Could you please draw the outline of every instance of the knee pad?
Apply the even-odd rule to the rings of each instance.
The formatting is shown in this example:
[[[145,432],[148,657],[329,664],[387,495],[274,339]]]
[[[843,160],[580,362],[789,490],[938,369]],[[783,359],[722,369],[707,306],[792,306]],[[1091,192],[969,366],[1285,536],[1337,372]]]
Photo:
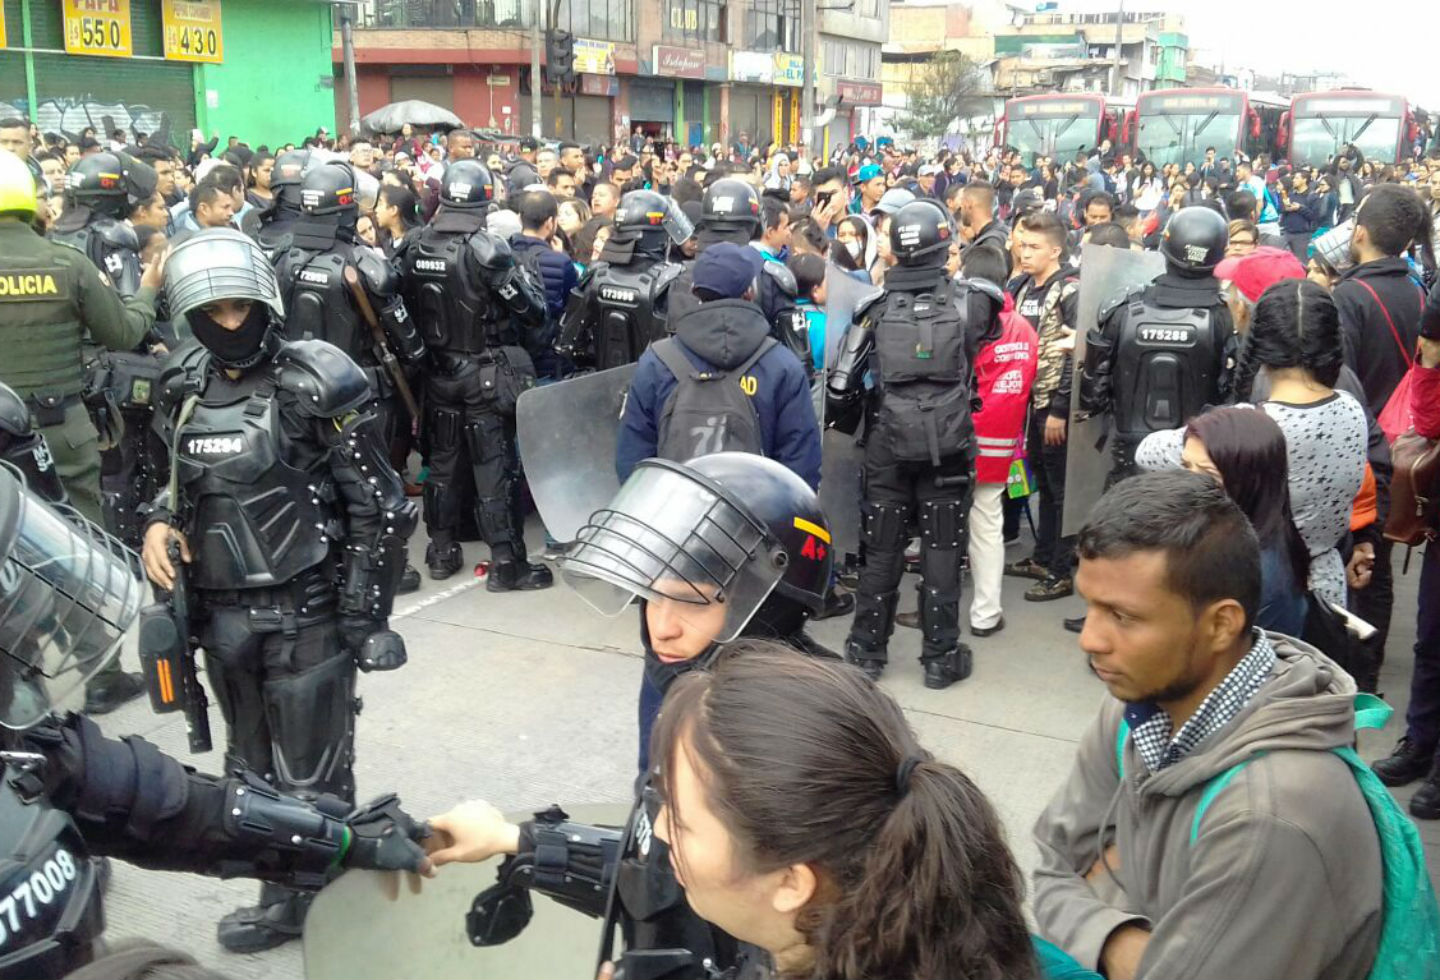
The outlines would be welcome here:
[[[300,674],[273,678],[265,682],[263,693],[272,736],[277,785],[308,800],[327,792],[347,800],[354,798],[352,772],[355,705],[354,689],[356,668],[352,657],[346,652]]]
[[[906,508],[896,504],[864,501],[861,508],[863,541],[867,547],[881,553],[904,550],[906,531]]]
[[[955,550],[964,546],[967,530],[967,508],[964,502],[959,500],[927,501],[920,504],[918,520],[922,550]]]

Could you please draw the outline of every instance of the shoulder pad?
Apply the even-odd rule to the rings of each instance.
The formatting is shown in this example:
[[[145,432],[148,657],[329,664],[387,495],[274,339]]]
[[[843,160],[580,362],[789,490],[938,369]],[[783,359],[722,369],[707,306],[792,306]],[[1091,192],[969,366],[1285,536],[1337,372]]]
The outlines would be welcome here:
[[[388,260],[367,249],[357,249],[355,258],[356,266],[368,290],[377,296],[386,297],[393,295],[399,291],[400,281],[395,269]]]
[[[576,292],[583,292],[588,286],[600,273],[608,268],[608,263],[600,262],[596,262],[591,264],[582,272],[575,288]]]
[[[764,260],[763,265],[763,272],[770,276],[787,296],[793,297],[797,295],[798,288],[794,276],[785,265],[777,261]]]
[[[107,244],[138,252],[139,245],[138,238],[133,228],[126,223],[110,220],[97,222],[92,226],[95,233]]]
[[[1135,290],[1130,292],[1113,295],[1101,303],[1098,311],[1097,322],[1103,323],[1120,308],[1128,306],[1130,302],[1143,291]]]
[[[183,401],[187,394],[198,391],[201,387],[209,361],[209,351],[197,340],[190,338],[171,352],[162,364],[157,385],[156,404],[161,415],[169,415]]]
[[[513,252],[508,242],[501,238],[486,231],[477,231],[468,238],[467,242],[472,254],[483,267],[494,269],[502,269],[514,261]]]
[[[655,268],[654,273],[655,277],[653,291],[656,295],[665,290],[677,279],[683,270],[683,266],[679,263],[667,262]]]
[[[852,316],[852,323],[859,323],[872,312],[873,308],[884,300],[888,294],[882,290],[877,291],[863,299],[856,307]]]
[[[352,359],[337,347],[325,341],[310,339],[285,343],[275,358],[279,388],[296,396],[296,406],[302,414],[318,418],[335,418],[356,410],[373,398],[374,394],[364,373]]]

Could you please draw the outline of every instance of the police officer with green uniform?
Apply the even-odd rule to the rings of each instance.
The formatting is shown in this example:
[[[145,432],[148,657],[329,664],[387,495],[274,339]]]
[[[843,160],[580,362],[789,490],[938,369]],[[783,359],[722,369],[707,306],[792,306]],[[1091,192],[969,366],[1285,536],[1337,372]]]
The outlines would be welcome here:
[[[97,432],[80,398],[83,385],[82,344],[87,332],[98,343],[116,350],[130,350],[142,341],[155,321],[154,300],[163,280],[159,261],[145,272],[136,296],[122,300],[103,273],[80,251],[47,241],[32,227],[37,211],[36,180],[25,163],[13,154],[0,149],[0,351],[0,379],[24,399],[41,434],[45,437],[72,505],[94,524],[102,521],[99,479],[101,466]],[[139,674],[126,674],[117,667],[97,674],[87,687],[86,712],[103,714],[142,692]]]

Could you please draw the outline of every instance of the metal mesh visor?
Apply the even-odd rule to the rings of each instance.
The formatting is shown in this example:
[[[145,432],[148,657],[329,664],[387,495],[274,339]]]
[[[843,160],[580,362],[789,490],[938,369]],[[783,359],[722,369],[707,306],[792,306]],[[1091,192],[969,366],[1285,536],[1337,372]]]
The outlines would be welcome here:
[[[1337,272],[1347,271],[1353,264],[1350,253],[1350,247],[1356,222],[1353,216],[1313,240],[1314,250]]]
[[[166,262],[165,286],[173,317],[179,318],[191,311],[219,299],[249,299],[265,303],[279,316],[283,316],[283,306],[273,268],[258,245],[241,233],[232,229],[208,229],[186,239],[176,246]]]
[[[787,557],[779,541],[760,523],[690,472],[650,460],[637,467],[608,508],[594,512],[561,562],[562,578],[589,604],[604,615],[617,615],[636,598],[670,602],[677,614],[714,635],[715,642],[725,642],[737,636],[782,576]]]
[[[0,496],[19,499],[11,513],[18,511],[9,548],[0,567],[0,725],[15,729],[28,728],[78,688],[112,657],[138,613],[142,602],[143,578],[138,557],[107,532],[67,509],[67,518],[23,488],[23,482],[8,467],[0,469]]]

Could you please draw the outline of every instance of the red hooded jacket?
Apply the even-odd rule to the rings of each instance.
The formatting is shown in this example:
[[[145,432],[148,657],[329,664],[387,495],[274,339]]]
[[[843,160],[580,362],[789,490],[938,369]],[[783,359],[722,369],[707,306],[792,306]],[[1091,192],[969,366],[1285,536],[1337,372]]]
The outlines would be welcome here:
[[[1028,412],[1031,389],[1036,375],[1038,342],[1035,330],[1026,319],[1015,311],[1013,299],[1007,292],[1001,317],[1001,333],[998,339],[984,346],[975,358],[975,389],[983,407],[972,416],[976,440],[976,480],[982,483],[1006,483],[1012,460],[1023,455],[1023,434]]]

